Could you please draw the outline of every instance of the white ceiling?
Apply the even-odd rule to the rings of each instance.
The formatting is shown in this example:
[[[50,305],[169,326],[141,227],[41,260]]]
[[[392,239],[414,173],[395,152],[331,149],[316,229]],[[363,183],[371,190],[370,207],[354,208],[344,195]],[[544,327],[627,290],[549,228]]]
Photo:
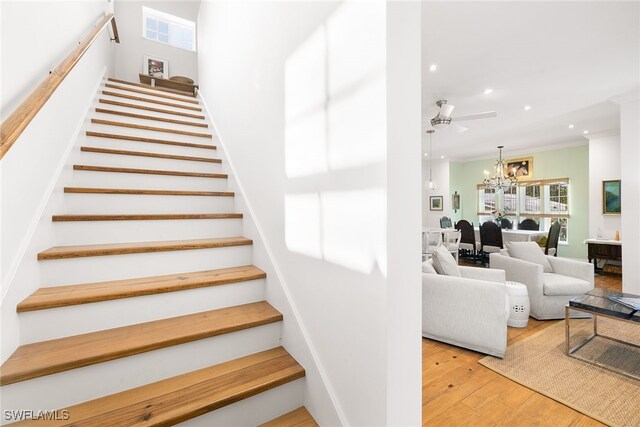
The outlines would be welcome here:
[[[460,123],[470,130],[460,134],[451,127],[437,131],[433,136],[433,152],[436,159],[442,155],[454,160],[465,160],[496,155],[498,145],[504,145],[506,154],[585,142],[583,131],[591,133],[619,128],[619,108],[609,98],[640,87],[640,1],[614,2],[537,2],[436,2],[423,2],[422,31],[422,92],[423,130],[431,128],[429,121],[437,112],[436,100],[443,99],[456,106],[453,117],[493,110],[497,110],[497,117]],[[428,135],[423,134],[423,152],[428,151]],[[437,72],[428,71],[430,64],[438,64]],[[482,94],[486,88],[493,88],[492,94]],[[525,104],[531,106],[530,111],[524,111]]]

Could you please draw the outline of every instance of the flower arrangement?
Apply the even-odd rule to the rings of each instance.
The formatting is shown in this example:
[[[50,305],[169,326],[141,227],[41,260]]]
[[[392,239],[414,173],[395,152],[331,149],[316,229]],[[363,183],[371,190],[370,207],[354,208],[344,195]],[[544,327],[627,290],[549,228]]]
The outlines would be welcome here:
[[[505,210],[501,211],[499,210],[495,210],[491,212],[493,216],[496,223],[500,224],[503,218],[506,218],[507,214],[507,211]]]

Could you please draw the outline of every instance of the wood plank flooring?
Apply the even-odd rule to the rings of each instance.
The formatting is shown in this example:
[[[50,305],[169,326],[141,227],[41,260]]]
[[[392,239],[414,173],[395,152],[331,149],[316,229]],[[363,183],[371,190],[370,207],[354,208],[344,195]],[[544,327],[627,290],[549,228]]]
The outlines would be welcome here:
[[[486,355],[424,338],[422,342],[423,360],[423,425],[428,426],[575,426],[602,426],[604,425],[568,407],[502,376],[476,362]],[[559,321],[540,321],[530,318],[527,328],[508,328],[508,345],[518,342]],[[621,291],[621,275],[608,275],[595,277],[595,286]]]

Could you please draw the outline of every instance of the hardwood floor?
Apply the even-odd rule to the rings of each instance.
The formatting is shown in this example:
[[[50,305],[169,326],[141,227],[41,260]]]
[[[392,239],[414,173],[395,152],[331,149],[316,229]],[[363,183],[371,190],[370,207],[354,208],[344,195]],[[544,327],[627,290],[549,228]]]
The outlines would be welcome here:
[[[566,406],[529,389],[494,372],[476,362],[486,355],[423,338],[422,348],[423,354],[423,425],[436,426],[578,426],[602,426],[602,424]],[[530,318],[527,328],[508,328],[508,346],[560,321],[540,321]],[[595,277],[595,286],[621,291],[621,275],[607,275]]]

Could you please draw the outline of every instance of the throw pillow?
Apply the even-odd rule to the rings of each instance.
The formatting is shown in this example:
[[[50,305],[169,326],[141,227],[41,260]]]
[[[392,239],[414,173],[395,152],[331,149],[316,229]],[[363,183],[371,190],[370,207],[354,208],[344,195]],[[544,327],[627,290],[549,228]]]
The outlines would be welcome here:
[[[444,275],[457,277],[461,277],[461,273],[459,268],[455,259],[447,249],[441,244],[432,254],[433,265],[437,273]]]
[[[553,272],[551,265],[539,245],[535,242],[508,242],[507,245],[508,250],[511,257],[534,263],[542,266],[545,273],[549,273]]]
[[[432,274],[437,274],[436,270],[435,270],[431,259],[428,260],[422,263],[422,271],[423,273]]]

